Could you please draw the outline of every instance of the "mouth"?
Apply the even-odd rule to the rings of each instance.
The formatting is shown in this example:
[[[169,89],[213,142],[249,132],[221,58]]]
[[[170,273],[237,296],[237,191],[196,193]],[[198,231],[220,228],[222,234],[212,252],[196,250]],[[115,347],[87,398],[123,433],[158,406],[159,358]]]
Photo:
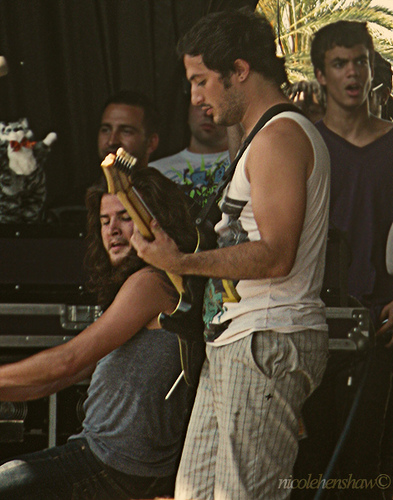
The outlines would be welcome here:
[[[128,245],[126,244],[128,243],[121,241],[113,241],[115,242],[111,242],[109,246],[110,250],[114,249],[115,250],[122,248]]]
[[[213,130],[214,126],[215,125],[211,122],[206,122],[201,125],[201,128],[206,131],[210,131]]]
[[[347,86],[346,85],[345,89],[347,93],[350,97],[358,97],[361,91],[361,86],[357,84],[351,84]]]
[[[213,108],[210,106],[203,106],[203,109],[206,116],[212,116],[213,114]]]

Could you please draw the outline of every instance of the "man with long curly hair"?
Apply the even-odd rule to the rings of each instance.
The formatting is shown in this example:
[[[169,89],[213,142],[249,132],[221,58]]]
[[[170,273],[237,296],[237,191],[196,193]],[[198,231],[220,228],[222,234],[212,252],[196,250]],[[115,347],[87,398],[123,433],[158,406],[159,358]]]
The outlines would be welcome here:
[[[166,274],[147,264],[137,256],[130,241],[135,226],[116,195],[107,194],[105,182],[88,189],[87,197],[89,246],[86,261],[91,274],[90,287],[97,292],[104,311],[98,320],[67,343],[38,353],[21,361],[0,367],[0,401],[23,401],[46,396],[92,376],[84,408],[86,414],[81,433],[71,437],[66,445],[18,457],[0,466],[0,498],[11,500],[92,499],[105,500],[154,497],[173,494],[174,480],[193,395],[192,391],[182,380],[169,398],[164,398],[181,372],[178,341],[175,335],[160,328],[158,317],[160,312],[172,313],[178,300],[177,293]],[[190,214],[188,198],[180,192],[178,187],[154,169],[142,168],[133,175],[134,186],[163,226],[185,252],[195,250],[197,236]]]

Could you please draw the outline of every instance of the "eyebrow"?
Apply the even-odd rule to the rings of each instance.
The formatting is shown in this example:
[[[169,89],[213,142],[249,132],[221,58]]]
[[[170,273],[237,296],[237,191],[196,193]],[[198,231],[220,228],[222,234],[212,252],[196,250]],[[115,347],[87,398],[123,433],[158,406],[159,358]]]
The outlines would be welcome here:
[[[121,128],[130,128],[135,131],[136,131],[140,130],[135,126],[131,124],[130,124],[123,123],[118,125],[120,129]],[[113,126],[113,124],[108,122],[104,122],[100,124],[100,128],[103,127],[108,127],[112,128]]]
[[[198,78],[203,78],[206,76],[202,73],[196,73],[192,74],[189,78],[187,76],[187,78],[190,83],[194,80]]]
[[[349,62],[350,59],[348,58],[335,57],[331,62],[332,63],[344,63]],[[364,54],[353,59],[354,63],[355,62],[362,60],[369,60],[368,56]]]
[[[126,209],[116,212],[116,215],[123,215],[127,213],[127,210]],[[100,219],[104,218],[108,218],[111,217],[107,214],[100,214]]]

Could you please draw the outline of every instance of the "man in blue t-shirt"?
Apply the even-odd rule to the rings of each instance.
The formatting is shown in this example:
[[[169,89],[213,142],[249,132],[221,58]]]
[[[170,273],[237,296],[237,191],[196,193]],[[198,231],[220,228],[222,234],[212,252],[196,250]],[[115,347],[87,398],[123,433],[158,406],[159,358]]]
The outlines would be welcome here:
[[[195,106],[189,104],[188,123],[191,135],[188,147],[176,154],[156,161],[150,164],[173,181],[182,185],[185,192],[202,206],[222,178],[230,163],[229,159],[227,130],[225,126],[215,124],[213,120],[202,107]]]

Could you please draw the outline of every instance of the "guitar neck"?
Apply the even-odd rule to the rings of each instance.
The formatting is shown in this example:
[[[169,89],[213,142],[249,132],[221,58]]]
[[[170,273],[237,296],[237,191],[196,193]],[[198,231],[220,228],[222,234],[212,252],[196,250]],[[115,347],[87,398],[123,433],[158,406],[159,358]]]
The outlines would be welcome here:
[[[131,168],[136,164],[136,159],[123,150],[116,155],[110,154],[105,158],[101,165],[103,171],[107,181],[108,189],[108,193],[116,195],[123,205],[127,212],[134,222],[142,236],[148,240],[153,242],[154,238],[150,228],[150,224],[153,218],[153,215],[135,188],[132,184],[131,175]],[[179,276],[168,273],[167,274],[180,295],[184,292],[183,279]]]

